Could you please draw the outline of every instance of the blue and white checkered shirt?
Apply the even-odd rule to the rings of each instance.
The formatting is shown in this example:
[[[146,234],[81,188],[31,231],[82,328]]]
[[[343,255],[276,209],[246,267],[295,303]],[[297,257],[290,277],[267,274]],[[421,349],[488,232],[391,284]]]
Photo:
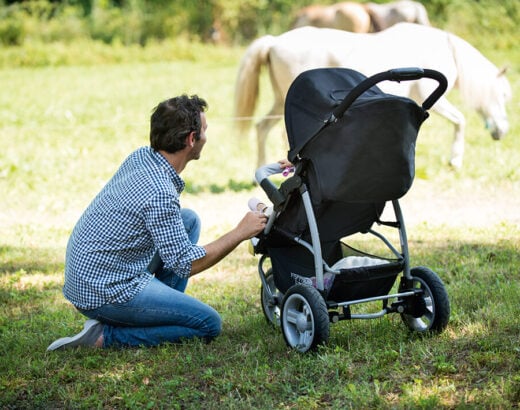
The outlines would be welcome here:
[[[166,268],[173,269],[182,277],[189,276],[192,261],[205,256],[205,248],[192,244],[189,240],[181,218],[179,196],[184,188],[184,182],[163,156],[149,147],[142,147],[131,154],[123,163],[120,168],[87,208],[77,223],[68,242],[66,257],[64,295],[76,307],[87,310],[109,303],[123,303],[131,299],[146,286],[153,277],[146,269],[157,249]]]

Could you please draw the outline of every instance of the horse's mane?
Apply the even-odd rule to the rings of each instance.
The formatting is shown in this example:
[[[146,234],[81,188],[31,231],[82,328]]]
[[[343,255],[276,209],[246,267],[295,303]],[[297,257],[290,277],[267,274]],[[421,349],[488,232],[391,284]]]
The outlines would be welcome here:
[[[492,89],[496,84],[496,79],[500,74],[500,70],[480,53],[477,49],[461,38],[449,33],[448,36],[448,41],[453,51],[453,55],[457,68],[458,74],[457,83],[462,99],[473,108],[478,110],[495,90]]]

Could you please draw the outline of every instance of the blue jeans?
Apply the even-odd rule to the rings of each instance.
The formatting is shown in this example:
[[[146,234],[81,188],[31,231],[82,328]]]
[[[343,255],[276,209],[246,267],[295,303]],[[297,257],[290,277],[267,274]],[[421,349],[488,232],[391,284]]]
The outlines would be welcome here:
[[[184,293],[189,278],[181,278],[172,270],[162,268],[162,262],[156,253],[149,267],[150,272],[155,272],[155,276],[147,286],[131,300],[125,303],[107,304],[93,310],[79,310],[86,316],[92,319],[96,319],[105,324],[103,331],[104,340],[103,347],[118,346],[155,346],[165,342],[177,342],[197,337],[208,341],[220,334],[221,330],[221,319],[219,315],[214,309],[200,301]],[[182,218],[191,242],[197,243],[200,233],[200,220],[195,212],[188,209],[181,209]]]

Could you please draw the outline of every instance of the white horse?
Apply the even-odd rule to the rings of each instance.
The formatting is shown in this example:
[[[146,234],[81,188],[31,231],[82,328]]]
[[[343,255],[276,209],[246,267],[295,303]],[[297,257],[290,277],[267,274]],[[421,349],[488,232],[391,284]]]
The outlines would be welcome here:
[[[448,79],[448,91],[455,86],[459,89],[462,99],[480,114],[494,139],[499,140],[507,133],[509,126],[506,110],[506,101],[511,98],[511,88],[504,74],[471,45],[457,36],[433,27],[407,23],[399,23],[384,31],[372,34],[361,34],[332,29],[305,27],[293,30],[278,36],[264,36],[254,41],[248,48],[241,62],[236,81],[235,100],[235,117],[243,120],[236,123],[240,131],[245,132],[251,123],[251,117],[254,113],[259,91],[259,77],[262,66],[267,66],[275,99],[272,107],[267,116],[257,123],[257,166],[265,164],[265,146],[267,134],[283,115],[285,98],[290,85],[297,75],[306,70],[321,67],[348,67],[369,76],[378,72],[397,67],[418,67],[434,69],[443,73]],[[465,117],[443,96],[431,109],[454,123],[455,135],[452,146],[450,164],[458,168],[463,164]],[[385,92],[408,96],[421,103],[436,86],[433,80],[424,79],[400,84],[389,82],[378,84]]]

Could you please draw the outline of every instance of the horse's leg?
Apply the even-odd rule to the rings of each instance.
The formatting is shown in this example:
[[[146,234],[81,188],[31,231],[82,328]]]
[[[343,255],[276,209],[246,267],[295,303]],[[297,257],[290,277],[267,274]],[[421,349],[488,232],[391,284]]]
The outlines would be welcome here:
[[[452,145],[450,163],[454,168],[459,168],[462,166],[464,153],[464,137],[466,121],[462,113],[456,108],[445,98],[441,98],[434,106],[432,110],[444,117],[453,123],[455,128],[454,139]]]
[[[269,112],[261,121],[257,123],[256,127],[257,135],[257,168],[265,164],[266,158],[266,144],[268,133],[279,120],[283,112],[283,103],[277,99],[274,103],[273,106]]]

